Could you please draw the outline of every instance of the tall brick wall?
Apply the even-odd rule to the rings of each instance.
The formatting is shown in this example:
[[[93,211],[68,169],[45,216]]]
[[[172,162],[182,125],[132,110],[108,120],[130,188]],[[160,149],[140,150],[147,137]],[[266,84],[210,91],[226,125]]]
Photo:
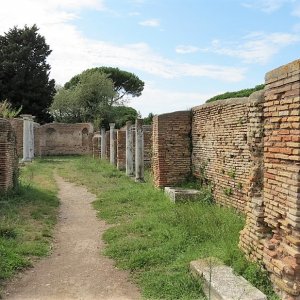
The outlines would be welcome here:
[[[92,140],[92,150],[93,158],[100,158],[100,151],[101,147],[100,146],[101,140],[101,136],[100,132],[98,132],[94,134]]]
[[[125,170],[126,168],[126,131],[122,130],[118,130],[117,133],[117,144],[116,142],[117,148],[117,168],[120,170]]]
[[[191,128],[191,111],[180,111],[172,113],[155,116],[153,120],[153,133],[152,137],[153,141],[153,149],[152,147],[153,155],[153,163],[152,167],[153,171],[155,185],[159,187],[175,185],[185,180],[191,174],[191,144],[190,140]]]
[[[38,129],[40,149],[40,155],[64,155],[87,154],[92,154],[92,148],[93,126],[89,123],[63,124],[65,123],[52,123],[40,126]]]
[[[193,117],[192,122],[192,163],[194,175],[201,180],[209,180],[213,188],[213,193],[215,201],[223,205],[230,206],[240,210],[244,211],[247,199],[248,182],[251,162],[249,147],[247,143],[248,138],[247,134],[249,118],[249,98],[237,98],[235,99],[222,100],[192,108]]]
[[[300,298],[300,207],[299,203],[300,197],[300,59],[270,72],[266,74],[266,87],[264,107],[265,130],[264,149],[264,186],[265,222],[270,230],[270,234],[265,242],[264,255],[263,259],[267,269],[273,273],[272,278],[275,283],[283,290]]]
[[[17,186],[18,172],[18,160],[16,138],[15,133],[9,121],[4,119],[0,118],[0,192],[4,192]]]
[[[17,153],[20,158],[24,157],[23,156],[23,119],[21,118],[12,118],[14,119],[9,119],[9,121],[15,132],[17,145]]]

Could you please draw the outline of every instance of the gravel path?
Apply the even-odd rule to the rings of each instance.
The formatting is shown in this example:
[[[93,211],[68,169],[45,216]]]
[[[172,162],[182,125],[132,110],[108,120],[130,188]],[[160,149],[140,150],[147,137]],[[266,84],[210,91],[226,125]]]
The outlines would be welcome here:
[[[10,283],[7,287],[4,294],[4,299],[35,300],[61,300],[82,299],[87,300],[104,299],[120,299],[140,299],[141,297],[137,287],[128,281],[128,273],[115,268],[113,261],[100,254],[105,245],[101,239],[101,235],[108,227],[104,222],[97,219],[96,214],[91,205],[91,201],[95,200],[95,196],[87,191],[84,187],[75,185],[65,181],[60,177],[56,177],[59,190],[59,196],[61,202],[59,220],[56,230],[53,253],[49,257],[37,262],[34,268],[21,274]]]

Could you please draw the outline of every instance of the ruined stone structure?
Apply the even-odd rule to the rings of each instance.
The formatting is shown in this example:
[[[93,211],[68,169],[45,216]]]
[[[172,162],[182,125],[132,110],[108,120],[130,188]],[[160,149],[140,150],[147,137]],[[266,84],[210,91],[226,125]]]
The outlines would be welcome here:
[[[92,141],[92,150],[93,158],[100,158],[100,151],[101,147],[100,145],[101,141],[101,137],[100,132],[96,132],[93,136]]]
[[[126,168],[126,131],[122,130],[118,130],[117,133],[117,144],[116,142],[117,148],[117,168],[120,170],[125,170]]]
[[[153,159],[153,172],[155,185],[159,187],[175,185],[186,180],[191,173],[191,141],[190,137],[191,133],[191,113],[188,111],[181,111],[172,113],[155,116],[153,120]]]
[[[7,190],[12,189],[16,187],[18,183],[18,159],[17,150],[16,137],[13,129],[9,121],[4,119],[0,118],[0,192],[6,192]]]
[[[88,123],[65,124],[63,123],[51,123],[40,126],[38,130],[40,136],[39,139],[40,147],[40,156],[51,155],[64,155],[87,154],[92,154],[92,146],[93,128],[92,124]]]
[[[269,272],[277,290],[283,299],[300,300],[300,148],[300,59],[266,74],[266,90],[252,94],[249,98],[224,100],[192,108],[192,117],[188,117],[190,112],[178,112],[154,117],[153,129],[153,168],[155,184],[160,187],[179,183],[191,174],[212,184],[215,202],[233,207],[246,214],[247,218],[245,227],[241,232],[239,245],[250,259],[262,263]]]
[[[9,121],[11,125],[15,132],[17,145],[17,153],[20,158],[24,157],[23,156],[23,119],[21,118],[12,118],[14,119],[9,119]]]

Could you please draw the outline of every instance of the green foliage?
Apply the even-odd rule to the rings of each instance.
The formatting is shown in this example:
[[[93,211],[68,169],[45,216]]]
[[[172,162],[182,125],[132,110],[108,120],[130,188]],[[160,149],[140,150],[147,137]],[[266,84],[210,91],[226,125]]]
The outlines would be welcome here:
[[[102,125],[108,127],[108,123],[112,122],[116,123],[116,128],[120,128],[124,126],[124,124],[125,126],[127,121],[131,121],[133,124],[135,121],[137,117],[138,119],[139,115],[139,114],[134,108],[125,106],[113,106],[111,109],[109,114],[108,115],[108,119],[106,124],[105,119],[102,123]]]
[[[0,99],[7,99],[12,105],[14,109],[18,108],[22,106],[22,113],[28,113],[36,116],[39,122],[47,122],[51,116],[46,112],[51,103],[55,91],[54,87],[55,83],[54,80],[49,80],[50,65],[46,61],[51,51],[45,41],[45,38],[39,34],[37,26],[33,25],[32,27],[25,27],[21,29],[14,27],[0,37]]]
[[[3,279],[8,279],[16,272],[31,265],[31,258],[35,256],[43,256],[47,255],[50,248],[50,240],[56,219],[58,202],[56,195],[57,192],[52,173],[52,168],[47,164],[41,164],[39,160],[22,168],[21,183],[18,190],[9,194],[1,195],[0,208],[0,290]]]
[[[154,114],[153,113],[149,113],[148,116],[143,119],[143,124],[146,125],[151,125],[153,121]]]
[[[224,189],[224,195],[228,196],[228,197],[232,195],[233,191],[231,187],[228,187]]]
[[[113,102],[114,95],[115,95],[113,83],[111,79],[109,79],[107,75],[99,73],[86,73],[81,76],[81,81],[76,86],[71,89],[62,88],[58,91],[50,108],[51,113],[56,121],[65,122],[95,122],[97,119],[99,123],[106,118],[111,113],[111,109]]]
[[[6,100],[2,101],[4,102],[0,102],[0,117],[10,119],[15,117],[18,116],[22,109],[22,107],[18,108],[19,109],[14,109],[11,104]]]
[[[105,232],[104,238],[107,243],[106,254],[117,261],[117,266],[130,271],[134,279],[140,285],[144,298],[155,299],[200,299],[204,297],[199,283],[191,277],[188,268],[189,262],[196,259],[214,256],[232,266],[240,274],[253,279],[253,283],[268,293],[271,299],[275,299],[269,282],[265,280],[265,274],[258,268],[252,271],[252,264],[246,261],[243,254],[238,248],[239,232],[244,226],[244,220],[243,216],[236,214],[232,209],[224,208],[211,204],[203,200],[211,195],[209,191],[204,191],[197,202],[174,205],[167,198],[162,191],[153,187],[147,174],[146,183],[140,184],[136,183],[117,170],[105,161],[99,162],[87,157],[83,157],[70,160],[65,166],[59,166],[59,173],[71,180],[85,185],[98,196],[94,204],[99,216],[115,226]],[[194,187],[200,182],[193,182],[190,187]]]
[[[125,96],[138,97],[141,95],[144,88],[144,82],[139,79],[135,74],[115,68],[111,67],[100,67],[96,68],[88,69],[77,75],[72,78],[69,82],[65,83],[64,87],[67,89],[71,89],[78,85],[81,81],[83,76],[87,74],[96,74],[94,73],[102,74],[106,74],[113,82],[114,86],[115,96],[114,103],[119,104],[125,100]]]
[[[249,97],[253,92],[258,91],[264,89],[265,85],[263,84],[259,84],[261,85],[257,85],[253,88],[248,89],[244,89],[234,92],[227,92],[223,94],[217,95],[207,100],[206,103],[212,102],[214,101],[226,99],[230,98]]]

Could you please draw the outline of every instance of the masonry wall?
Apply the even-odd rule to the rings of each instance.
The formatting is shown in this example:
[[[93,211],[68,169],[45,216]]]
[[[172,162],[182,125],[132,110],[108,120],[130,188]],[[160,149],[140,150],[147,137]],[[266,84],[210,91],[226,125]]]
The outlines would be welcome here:
[[[98,132],[94,134],[92,140],[92,150],[93,158],[100,158],[100,151],[101,147],[100,145],[101,141],[101,137],[100,132]]]
[[[244,212],[247,197],[248,183],[251,160],[249,149],[247,142],[248,138],[247,133],[249,118],[249,98],[237,98],[235,99],[222,100],[192,108],[192,145],[193,149],[192,154],[192,158],[193,174],[202,181],[207,180],[212,184],[214,197],[215,201],[223,205],[230,206]]]
[[[269,229],[270,234],[266,237],[263,259],[267,268],[272,274],[272,279],[280,289],[290,295],[294,295],[296,299],[300,299],[300,210],[299,202],[300,198],[300,59],[289,64],[274,70],[266,74],[266,88],[264,106],[264,125],[265,129],[264,148],[264,191],[263,191],[265,210],[265,221]]]
[[[12,118],[14,119],[9,119],[9,121],[11,125],[15,132],[16,137],[17,149],[17,153],[20,158],[24,157],[23,156],[23,119],[21,118]]]
[[[117,148],[117,168],[120,170],[125,170],[126,168],[126,131],[122,130],[118,130],[117,133],[117,144],[116,142]]]
[[[18,183],[18,160],[16,138],[15,133],[9,121],[4,119],[0,118],[0,192],[4,192],[8,190],[16,187]]]
[[[191,131],[191,111],[180,111],[172,113],[155,116],[153,119],[153,133],[152,137],[153,141],[153,149],[152,147],[153,155],[153,163],[152,167],[153,171],[155,185],[159,187],[175,185],[185,180],[191,173],[191,143],[190,139]]]
[[[40,137],[39,142],[40,155],[44,156],[47,155],[64,155],[87,154],[92,154],[92,148],[93,126],[89,123],[66,124],[62,123],[52,123],[50,124],[46,124],[39,127],[38,132]]]

